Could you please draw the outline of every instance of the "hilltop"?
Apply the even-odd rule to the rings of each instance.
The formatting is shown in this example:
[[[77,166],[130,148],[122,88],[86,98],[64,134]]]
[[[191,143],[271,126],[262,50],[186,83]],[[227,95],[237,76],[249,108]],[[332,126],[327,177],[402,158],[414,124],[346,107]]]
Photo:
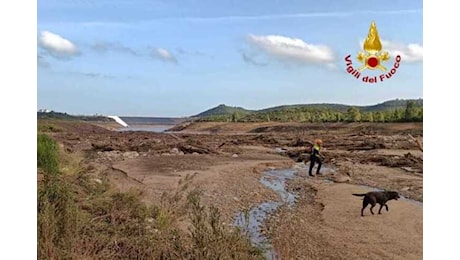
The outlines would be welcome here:
[[[252,110],[248,110],[240,107],[236,107],[228,106],[224,104],[221,104],[217,106],[200,113],[191,117],[206,117],[211,116],[226,115],[230,115],[234,113],[247,114],[256,112]]]

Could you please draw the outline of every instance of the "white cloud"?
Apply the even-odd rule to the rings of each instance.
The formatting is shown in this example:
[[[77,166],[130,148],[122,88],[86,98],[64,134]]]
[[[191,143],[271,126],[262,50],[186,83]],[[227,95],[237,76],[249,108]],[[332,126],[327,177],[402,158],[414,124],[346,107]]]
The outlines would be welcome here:
[[[400,54],[402,62],[408,62],[412,63],[417,62],[423,62],[423,46],[419,44],[415,43],[405,44],[385,40],[381,39],[382,47],[382,51],[388,51],[391,57],[394,57]],[[363,46],[364,40],[360,40],[360,48],[364,47]]]
[[[177,59],[167,50],[162,48],[154,48],[152,52],[152,57],[159,59],[166,62],[170,62],[177,63]]]
[[[311,44],[297,38],[291,38],[283,36],[275,35],[260,36],[254,35],[249,35],[248,40],[250,44],[262,51],[266,54],[282,62],[290,64],[302,64],[300,65],[315,64],[319,65],[324,64],[329,64],[335,61],[335,56],[332,50],[328,46]]]
[[[422,62],[423,60],[423,46],[419,44],[413,43],[405,45],[403,44],[392,42],[382,40],[382,44],[386,50],[390,53],[391,56],[394,57],[399,54],[401,56],[402,62]]]
[[[42,31],[39,36],[38,42],[40,47],[44,49],[50,54],[56,57],[62,58],[75,56],[79,54],[79,51],[76,45],[70,41],[56,34],[52,33],[48,31]]]

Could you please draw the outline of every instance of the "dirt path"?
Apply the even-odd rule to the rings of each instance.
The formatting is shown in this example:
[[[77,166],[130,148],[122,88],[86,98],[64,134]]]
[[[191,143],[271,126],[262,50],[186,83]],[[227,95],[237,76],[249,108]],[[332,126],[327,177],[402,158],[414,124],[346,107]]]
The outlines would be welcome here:
[[[368,207],[363,218],[359,215],[362,203],[361,198],[350,195],[354,193],[362,193],[372,190],[361,186],[346,184],[326,183],[318,181],[311,181],[301,180],[296,185],[303,197],[294,210],[284,209],[276,220],[271,223],[272,229],[272,240],[283,259],[422,259],[423,239],[423,209],[421,203],[403,199],[389,202],[389,213],[383,210],[380,216],[374,208],[375,215],[371,215]]]
[[[270,167],[289,167],[293,164],[292,160],[278,155],[266,154],[256,154],[249,157],[243,154],[238,157],[224,156],[217,158],[212,156],[202,155],[160,156],[152,158],[139,158],[123,160],[113,163],[111,171],[108,175],[112,178],[117,177],[116,181],[119,188],[126,191],[132,188],[144,191],[144,202],[158,202],[163,192],[170,194],[181,191],[185,194],[196,188],[202,190],[202,199],[205,205],[214,205],[220,209],[223,220],[230,224],[237,211],[245,209],[269,199],[277,200],[277,194],[263,186],[259,181],[262,171]],[[120,172],[125,176],[124,180],[120,176]]]

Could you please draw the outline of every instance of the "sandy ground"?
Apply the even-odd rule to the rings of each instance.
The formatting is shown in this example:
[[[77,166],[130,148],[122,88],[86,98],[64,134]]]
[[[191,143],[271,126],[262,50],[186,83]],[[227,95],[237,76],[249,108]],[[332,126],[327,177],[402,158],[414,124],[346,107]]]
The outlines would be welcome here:
[[[282,209],[277,218],[271,220],[269,226],[272,227],[271,235],[273,243],[283,259],[422,259],[423,240],[422,205],[423,204],[403,199],[388,202],[389,211],[382,210],[382,215],[377,215],[378,207],[374,208],[375,215],[371,215],[369,207],[365,210],[364,217],[360,216],[362,198],[350,195],[354,193],[363,193],[371,190],[371,189],[349,184],[323,183],[319,181],[304,180],[297,185],[304,185],[303,194],[305,199],[301,200],[294,209]],[[309,198],[307,194],[312,192],[316,194]]]
[[[85,163],[92,166],[92,174],[99,178],[107,177],[114,186],[123,191],[132,189],[143,190],[144,202],[151,203],[158,201],[163,193],[171,194],[189,191],[198,188],[202,190],[204,205],[215,205],[221,210],[224,223],[231,224],[236,213],[268,200],[280,200],[276,193],[262,185],[259,181],[263,171],[268,168],[284,168],[291,167],[307,147],[298,140],[311,141],[318,137],[324,138],[326,163],[336,169],[337,175],[307,178],[305,171],[299,173],[300,177],[288,185],[301,197],[293,208],[283,207],[267,221],[266,231],[281,259],[421,259],[423,250],[422,244],[423,196],[423,154],[408,136],[410,134],[421,140],[423,136],[422,124],[339,124],[323,125],[293,123],[289,124],[266,123],[256,124],[205,123],[193,125],[181,132],[166,134],[144,132],[126,133],[116,132],[90,125],[53,122],[59,126],[59,131],[51,133],[65,148],[70,153],[85,151],[88,155]],[[359,185],[365,185],[380,189],[391,189],[412,200],[403,199],[388,202],[389,210],[373,216],[366,209],[364,218],[360,216],[361,198],[350,194],[368,191],[372,188]],[[283,148],[287,152],[281,153],[275,149]]]

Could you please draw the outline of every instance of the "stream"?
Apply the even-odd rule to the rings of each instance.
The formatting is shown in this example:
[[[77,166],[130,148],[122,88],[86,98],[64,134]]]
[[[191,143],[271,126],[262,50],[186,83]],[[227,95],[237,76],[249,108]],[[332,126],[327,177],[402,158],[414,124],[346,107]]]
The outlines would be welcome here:
[[[296,195],[286,190],[286,181],[297,178],[306,178],[298,175],[299,170],[304,174],[308,170],[309,164],[298,163],[293,168],[283,169],[269,169],[263,172],[260,182],[267,187],[273,190],[279,194],[281,201],[272,201],[264,202],[252,208],[246,212],[238,212],[235,219],[234,225],[238,227],[249,237],[252,244],[262,249],[264,253],[265,259],[269,260],[273,259],[277,259],[277,255],[268,239],[261,231],[265,220],[281,206],[286,204],[289,208],[296,203],[297,197]],[[336,171],[328,167],[323,164],[321,171],[322,174],[334,174]],[[316,166],[314,170],[316,171]]]
[[[293,179],[300,178],[305,178],[308,170],[309,164],[297,163],[294,167],[286,169],[277,169],[271,168],[264,171],[260,180],[262,184],[278,193],[280,197],[280,201],[267,201],[253,207],[248,211],[237,212],[233,226],[240,228],[245,235],[248,236],[252,244],[263,250],[264,255],[266,260],[279,259],[279,258],[269,240],[262,231],[262,228],[267,218],[271,215],[281,206],[291,207],[297,202],[297,195],[286,190],[286,182]],[[336,173],[334,169],[323,164],[320,172],[324,175],[332,175]],[[401,196],[402,200],[408,201],[418,206],[423,206],[422,202],[415,201]],[[376,191],[381,189],[363,185],[355,185],[360,187]],[[328,183],[332,183],[332,181],[327,178],[320,180]],[[316,172],[316,166],[314,170]]]

